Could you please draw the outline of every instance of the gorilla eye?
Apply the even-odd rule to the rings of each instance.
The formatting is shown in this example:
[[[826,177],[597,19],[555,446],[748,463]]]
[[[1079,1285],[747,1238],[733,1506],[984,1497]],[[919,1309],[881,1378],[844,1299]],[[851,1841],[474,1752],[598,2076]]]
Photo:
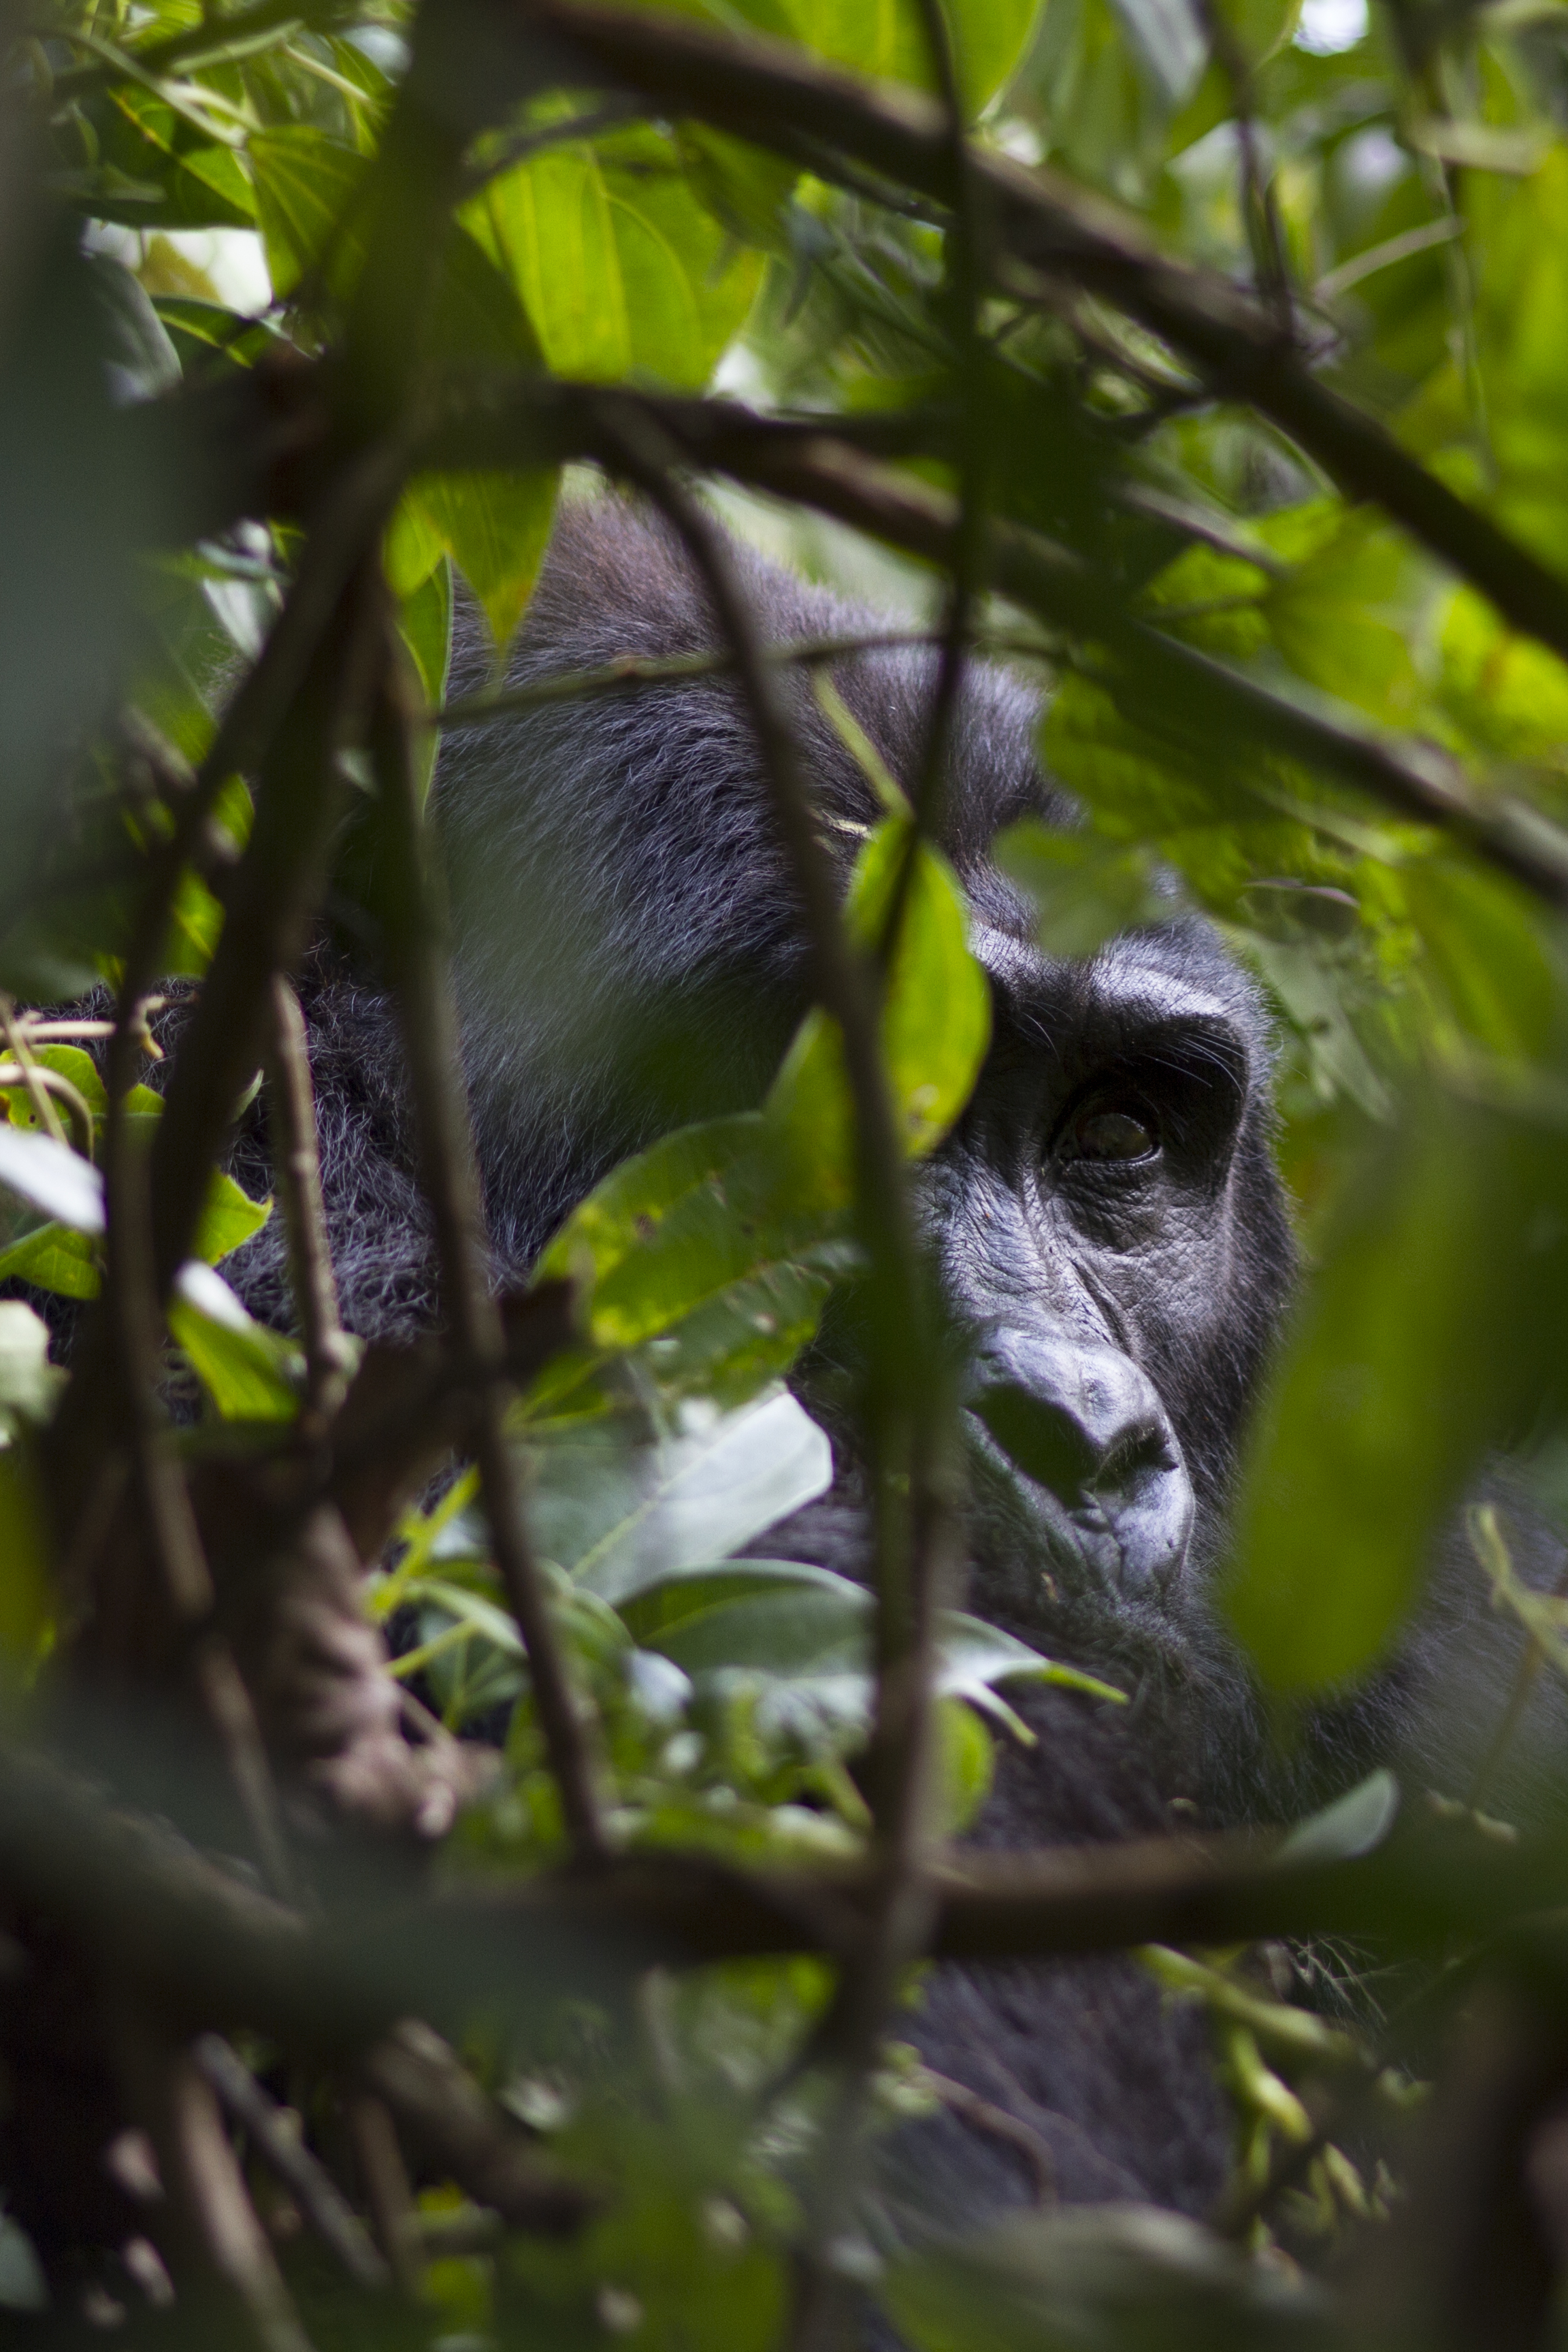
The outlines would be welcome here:
[[[1152,1158],[1158,1149],[1158,1133],[1152,1116],[1141,1105],[1133,1107],[1089,1104],[1072,1120],[1063,1139],[1067,1157],[1095,1161],[1130,1163]]]

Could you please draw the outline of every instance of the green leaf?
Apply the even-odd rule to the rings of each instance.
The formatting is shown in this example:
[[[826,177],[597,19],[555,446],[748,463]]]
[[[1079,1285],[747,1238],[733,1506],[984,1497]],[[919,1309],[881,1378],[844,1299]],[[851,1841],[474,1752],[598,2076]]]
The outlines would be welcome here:
[[[435,561],[421,581],[400,603],[397,625],[411,656],[428,710],[439,709],[445,698],[451,655],[453,602],[450,569],[437,542]],[[427,793],[439,750],[440,731],[433,727],[415,731],[412,751],[421,800]]]
[[[152,203],[124,196],[117,203],[110,190],[102,217],[126,221],[131,226],[188,229],[216,226],[249,227],[256,220],[256,204],[243,163],[232,146],[203,141],[196,128],[153,92],[128,82],[110,91],[100,113],[104,161],[132,184],[158,191]]]
[[[299,1412],[302,1359],[297,1346],[254,1320],[230,1288],[209,1265],[193,1259],[181,1268],[169,1308],[170,1332],[190,1360],[216,1412],[222,1419],[255,1423],[292,1422]]]
[[[639,1638],[694,1677],[748,1669],[777,1681],[820,1685],[837,1712],[868,1714],[874,1598],[866,1587],[822,1570],[790,1572],[790,1563],[745,1562],[729,1576],[710,1567],[664,1585],[658,1598],[658,1622],[650,1622],[654,1603],[646,1588]],[[934,1687],[940,1696],[961,1698],[1007,1725],[1026,1741],[1033,1737],[996,1694],[995,1684],[1021,1679],[1047,1682],[1118,1702],[1124,1695],[1100,1680],[1047,1658],[1001,1629],[960,1612],[943,1612],[939,1622]]]
[[[616,1610],[633,1636],[643,1647],[658,1646],[658,1637],[688,1619],[734,1601],[746,1599],[782,1588],[812,1588],[842,1595],[845,1591],[864,1597],[863,1589],[833,1571],[811,1563],[740,1557],[684,1566],[674,1574],[653,1573],[646,1583],[631,1586],[616,1598]]]
[[[679,145],[651,126],[635,126],[597,144],[552,146],[493,181],[462,216],[513,282],[525,305],[549,367],[564,377],[617,383],[635,373],[680,387],[700,388],[748,314],[761,280],[761,257],[734,244],[689,184]]]
[[[589,1590],[610,1602],[693,1559],[710,1559],[734,1549],[823,1492],[832,1478],[832,1456],[826,1438],[787,1391],[781,1389],[727,1413],[693,1403],[681,1411],[676,1434],[659,1444],[628,1446],[618,1429],[594,1424],[530,1454],[529,1516],[537,1549]]]
[[[1251,1451],[1242,1485],[1236,1563],[1224,1586],[1226,1612],[1267,1681],[1284,1693],[1344,1688],[1383,1654],[1415,1598],[1438,1527],[1488,1454],[1535,1410],[1558,1360],[1568,1288],[1568,1215],[1562,1135],[1472,1102],[1452,1103],[1430,1093],[1407,1106],[1397,1129],[1387,1131],[1345,1206],[1325,1263],[1309,1292]]]
[[[1128,928],[1170,919],[1176,908],[1160,895],[1145,853],[1122,847],[1089,834],[1054,832],[1037,820],[1026,818],[997,835],[993,853],[1003,872],[1029,896],[1037,909],[1037,933],[1041,945],[1052,955],[1073,958],[1090,957],[1110,939]]]
[[[294,124],[269,129],[253,135],[247,148],[254,181],[257,215],[274,294],[281,300],[294,294],[320,266],[331,290],[342,299],[352,288],[363,256],[355,215],[367,165],[365,157],[309,125]]]
[[[794,37],[817,55],[865,76],[932,87],[930,46],[914,0],[779,0]],[[1038,15],[1038,0],[942,0],[963,96],[971,115],[978,114],[1006,80],[1021,58]],[[737,12],[766,31],[776,31],[778,9],[742,0]]]
[[[193,1245],[193,1255],[211,1266],[254,1236],[268,1220],[272,1205],[270,1198],[260,1202],[253,1201],[229,1174],[221,1171],[215,1171]]]
[[[551,535],[559,483],[557,471],[542,469],[518,473],[483,472],[422,475],[411,486],[405,501],[417,523],[448,551],[480,603],[498,649],[506,648],[526,608]]]
[[[613,1171],[568,1220],[539,1261],[538,1279],[569,1278],[576,1285],[586,1349],[556,1360],[530,1391],[529,1407],[535,1414],[558,1410],[570,1396],[578,1410],[604,1355],[637,1349],[639,1375],[672,1401],[702,1386],[721,1404],[737,1404],[784,1369],[814,1330],[835,1274],[844,1269],[848,1253],[816,1216],[801,1216],[782,1186],[768,1125],[758,1114],[746,1114],[679,1129]]]
[[[51,1221],[0,1252],[0,1280],[19,1280],[54,1295],[85,1299],[96,1297],[101,1285],[99,1245],[81,1233]]]
[[[912,1157],[928,1152],[941,1140],[969,1098],[990,1039],[990,997],[986,981],[968,950],[966,901],[946,859],[922,841],[917,846],[895,955],[885,994],[880,1034],[892,1107],[905,1150]],[[790,1196],[803,1207],[843,1208],[852,1200],[854,1181],[853,1117],[837,1025],[815,1008],[801,1024],[763,1108],[787,1165]],[[878,943],[911,840],[908,824],[889,818],[875,830],[858,859],[845,913],[851,939],[867,949]]]

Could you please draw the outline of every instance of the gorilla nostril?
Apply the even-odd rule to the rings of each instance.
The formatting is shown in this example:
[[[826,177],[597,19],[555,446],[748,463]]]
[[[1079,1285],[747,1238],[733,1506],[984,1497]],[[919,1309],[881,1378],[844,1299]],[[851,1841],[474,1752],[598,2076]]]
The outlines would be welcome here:
[[[1168,1436],[1163,1429],[1152,1426],[1118,1433],[1087,1482],[1096,1494],[1106,1496],[1131,1493],[1142,1478],[1173,1470],[1177,1465]]]
[[[1031,1479],[1071,1505],[1092,1485],[1099,1484],[1100,1452],[1085,1432],[1059,1409],[1011,1381],[986,1384],[973,1398],[972,1407],[1005,1454]]]

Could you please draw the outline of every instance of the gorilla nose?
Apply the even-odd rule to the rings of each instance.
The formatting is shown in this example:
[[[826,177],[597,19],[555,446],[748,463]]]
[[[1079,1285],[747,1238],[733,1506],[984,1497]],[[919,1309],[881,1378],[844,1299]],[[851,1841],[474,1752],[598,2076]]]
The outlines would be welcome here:
[[[1001,1449],[1048,1499],[1046,1513],[1061,1539],[1130,1591],[1169,1583],[1183,1564],[1192,1528],[1194,1497],[1178,1442],[1154,1386],[1131,1360],[1114,1348],[1080,1339],[1067,1331],[993,1328],[975,1353],[970,1405]]]

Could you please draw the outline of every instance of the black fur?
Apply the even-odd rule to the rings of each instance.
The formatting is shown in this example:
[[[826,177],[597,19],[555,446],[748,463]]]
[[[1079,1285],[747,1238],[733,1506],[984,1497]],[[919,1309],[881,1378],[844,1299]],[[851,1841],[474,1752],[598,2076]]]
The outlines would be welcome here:
[[[1016,681],[985,669],[970,677],[954,732],[942,842],[966,886],[996,1006],[995,1042],[973,1106],[921,1180],[921,1206],[956,1321],[973,1336],[979,1408],[1001,1401],[1051,1446],[1065,1429],[1079,1450],[1053,1485],[1016,1472],[978,1413],[973,1416],[972,1606],[1130,1690],[1125,1709],[1048,1689],[1021,1701],[1038,1745],[1004,1743],[997,1786],[977,1835],[991,1846],[1112,1839],[1266,1811],[1353,1779],[1405,1720],[1410,1677],[1394,1677],[1276,1771],[1247,1681],[1214,1622],[1207,1598],[1242,1423],[1294,1279],[1294,1252],[1270,1149],[1271,1034],[1259,996],[1205,924],[1183,918],[1123,937],[1086,965],[1055,964],[1033,944],[1027,911],[986,856],[995,830],[1026,811],[1072,822],[1034,762],[1035,698]],[[563,1215],[614,1162],[676,1123],[756,1101],[805,1003],[802,929],[767,818],[750,729],[732,683],[708,677],[616,698],[564,702],[447,737],[434,802],[450,869],[459,1004],[499,1279],[522,1273]],[[909,2030],[934,2067],[1036,2132],[1066,2199],[1140,2198],[1201,2213],[1220,2191],[1231,2136],[1198,2015],[1165,2001],[1135,1962],[1120,1959],[934,1970]],[[388,1003],[326,948],[303,976],[335,1255],[346,1321],[363,1334],[412,1329],[435,1311],[429,1240]],[[662,530],[609,500],[566,510],[509,672],[514,680],[710,646],[714,631],[690,571]],[[1035,2193],[1025,2154],[970,2109],[902,2136],[889,2189],[950,2226]],[[836,682],[895,776],[913,778],[930,703],[933,656],[913,650],[846,659]],[[799,672],[790,685],[822,828],[847,865],[877,804]],[[868,617],[742,556],[763,625],[780,643],[865,625]],[[833,1496],[767,1540],[770,1550],[857,1567],[864,1538],[850,1461]],[[1086,1159],[1071,1121],[1100,1104],[1145,1121],[1159,1149],[1143,1162]],[[272,1224],[227,1269],[260,1312],[288,1318],[280,1237]],[[1069,1411],[1076,1380],[1104,1375],[1098,1437],[1088,1456]],[[465,617],[452,691],[486,682],[489,649]],[[239,1171],[262,1180],[260,1127],[251,1122]]]

